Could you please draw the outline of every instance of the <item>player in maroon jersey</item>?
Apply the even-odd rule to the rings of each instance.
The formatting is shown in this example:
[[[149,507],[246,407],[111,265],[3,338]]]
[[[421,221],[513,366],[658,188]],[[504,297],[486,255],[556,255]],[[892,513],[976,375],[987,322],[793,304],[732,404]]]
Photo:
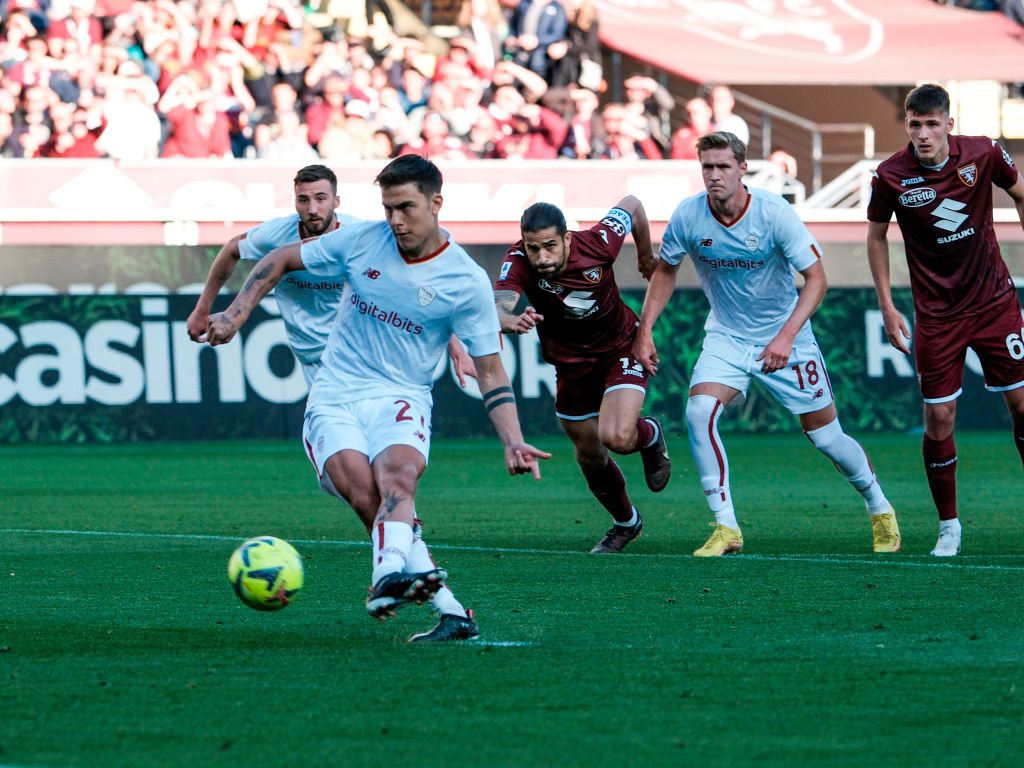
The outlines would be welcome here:
[[[629,195],[617,203],[598,224],[587,230],[569,232],[562,210],[549,203],[535,203],[521,217],[521,240],[510,248],[495,285],[495,299],[503,333],[523,334],[537,327],[543,358],[557,368],[555,410],[563,429],[575,446],[575,455],[592,493],[613,517],[614,525],[591,551],[595,553],[617,552],[642,532],[643,520],[629,499],[621,470],[609,455],[609,450],[619,454],[641,453],[647,485],[654,492],[662,491],[670,479],[671,466],[661,425],[654,417],[641,418],[648,374],[630,352],[637,326],[637,317],[620,296],[612,268],[627,235],[633,234],[640,273],[648,279],[655,265],[647,216],[639,199]],[[515,312],[523,293],[528,304],[520,313]]]
[[[987,137],[949,136],[953,128],[948,94],[941,86],[926,84],[912,90],[905,100],[905,124],[910,144],[877,166],[868,211],[867,253],[887,336],[893,347],[908,355],[909,328],[892,301],[887,230],[893,213],[903,234],[915,309],[914,353],[924,405],[924,433],[922,449],[928,482],[940,519],[940,537],[931,555],[954,556],[960,551],[961,527],[957,511],[955,470],[958,459],[954,439],[956,400],[961,393],[966,351],[971,346],[981,361],[987,389],[1002,393],[1010,413],[1016,446],[1024,462],[1024,330],[1017,292],[998,247],[993,224],[992,184],[1008,192],[1024,227],[1024,181],[1004,148]]]

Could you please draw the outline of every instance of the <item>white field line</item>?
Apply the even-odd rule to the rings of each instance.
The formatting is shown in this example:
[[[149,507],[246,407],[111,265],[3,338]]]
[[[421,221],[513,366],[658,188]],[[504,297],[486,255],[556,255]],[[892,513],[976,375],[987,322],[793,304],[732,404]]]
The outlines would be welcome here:
[[[733,560],[754,560],[768,562],[794,562],[879,565],[884,566],[946,568],[951,567],[983,570],[1024,571],[1024,556],[999,554],[985,555],[959,555],[953,558],[934,558],[929,555],[912,555],[880,556],[872,554],[856,555],[772,555],[745,554],[729,557]],[[7,534],[57,536],[84,536],[145,539],[163,539],[241,543],[243,537],[202,534],[176,533],[156,533],[51,529],[0,528],[0,535]],[[493,547],[436,544],[430,543],[430,550],[482,553],[569,556],[590,556],[589,552],[582,550],[560,550],[529,548]],[[302,539],[288,539],[292,544],[305,546],[368,547],[371,542],[360,540]],[[616,558],[652,558],[693,559],[690,553],[617,553]],[[971,560],[1009,559],[1017,561],[1019,565],[999,565],[975,564]]]

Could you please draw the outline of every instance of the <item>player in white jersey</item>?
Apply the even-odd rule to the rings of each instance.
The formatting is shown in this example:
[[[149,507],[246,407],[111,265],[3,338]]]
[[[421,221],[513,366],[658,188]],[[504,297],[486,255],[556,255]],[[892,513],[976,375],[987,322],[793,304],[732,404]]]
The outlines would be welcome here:
[[[241,260],[257,262],[277,247],[315,237],[361,220],[338,212],[337,178],[333,171],[324,165],[316,164],[301,168],[293,179],[295,213],[272,219],[232,238],[220,249],[211,266],[203,291],[187,321],[188,334],[193,341],[205,341],[210,311],[218,294]],[[308,389],[320,367],[322,355],[341,299],[343,281],[319,278],[304,270],[287,274],[274,290],[290,347],[299,363]],[[464,384],[464,375],[473,375],[472,365],[458,341],[453,339],[449,348],[460,383]]]
[[[412,640],[472,639],[479,633],[474,619],[445,586],[446,571],[436,567],[418,531],[414,495],[429,456],[432,373],[452,333],[464,341],[475,364],[483,403],[503,445],[509,474],[531,473],[539,480],[538,459],[550,456],[523,442],[514,397],[499,356],[499,326],[487,274],[438,225],[442,178],[434,163],[416,155],[405,155],[391,162],[377,177],[387,221],[361,223],[333,231],[318,240],[278,248],[262,260],[226,311],[210,317],[208,340],[214,345],[230,341],[258,301],[288,272],[304,269],[321,278],[332,277],[346,282],[341,303],[307,406],[304,439],[325,490],[349,502],[364,521],[372,521],[373,569],[367,612],[381,619],[407,604],[429,600],[441,616],[437,626]]]
[[[715,515],[714,532],[694,556],[715,556],[742,551],[743,539],[731,497],[728,462],[718,431],[718,419],[729,402],[743,400],[751,378],[757,378],[781,404],[798,417],[805,434],[864,498],[872,524],[874,552],[897,552],[902,542],[894,511],[882,491],[863,448],[840,427],[823,357],[811,329],[810,318],[826,294],[827,280],[820,259],[820,247],[787,202],[777,194],[744,186],[745,145],[730,132],[715,132],[702,137],[696,144],[706,191],[682,201],[671,216],[645,298],[633,354],[653,376],[658,370],[658,355],[651,331],[673,292],[678,265],[689,254],[711,308],[705,326],[705,341],[692,375],[686,412],[690,445],[707,502]],[[797,292],[794,269],[804,277],[804,286]]]

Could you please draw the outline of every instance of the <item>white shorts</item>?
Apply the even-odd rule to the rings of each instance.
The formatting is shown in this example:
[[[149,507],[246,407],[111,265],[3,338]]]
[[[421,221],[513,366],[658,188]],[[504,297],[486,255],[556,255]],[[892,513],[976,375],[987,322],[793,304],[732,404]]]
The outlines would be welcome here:
[[[751,377],[757,378],[777,401],[795,416],[822,410],[833,402],[833,395],[824,360],[816,341],[812,335],[810,343],[794,345],[786,368],[767,374],[761,371],[762,362],[756,360],[763,350],[765,345],[752,345],[739,339],[717,332],[709,332],[705,338],[701,353],[694,367],[690,387],[702,383],[717,383],[736,389],[741,393],[732,403],[739,404],[744,401]]]
[[[416,449],[423,455],[425,464],[429,457],[431,405],[429,399],[419,396],[396,397],[392,395],[366,399],[340,404],[309,403],[305,416],[303,438],[307,454],[314,465],[319,477],[323,477],[325,462],[333,455],[343,450],[354,450],[366,455],[371,463],[382,452],[392,445],[406,445]]]

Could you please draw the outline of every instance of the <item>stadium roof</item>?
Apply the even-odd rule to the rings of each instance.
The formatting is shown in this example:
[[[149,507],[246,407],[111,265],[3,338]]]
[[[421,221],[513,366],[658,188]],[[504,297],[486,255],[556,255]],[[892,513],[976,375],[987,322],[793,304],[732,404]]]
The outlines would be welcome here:
[[[1024,29],[1001,13],[974,11],[939,4],[929,0],[628,0],[597,0],[600,38],[605,45],[697,83],[844,85],[904,85],[923,81],[982,80],[1013,82],[1024,80]]]

